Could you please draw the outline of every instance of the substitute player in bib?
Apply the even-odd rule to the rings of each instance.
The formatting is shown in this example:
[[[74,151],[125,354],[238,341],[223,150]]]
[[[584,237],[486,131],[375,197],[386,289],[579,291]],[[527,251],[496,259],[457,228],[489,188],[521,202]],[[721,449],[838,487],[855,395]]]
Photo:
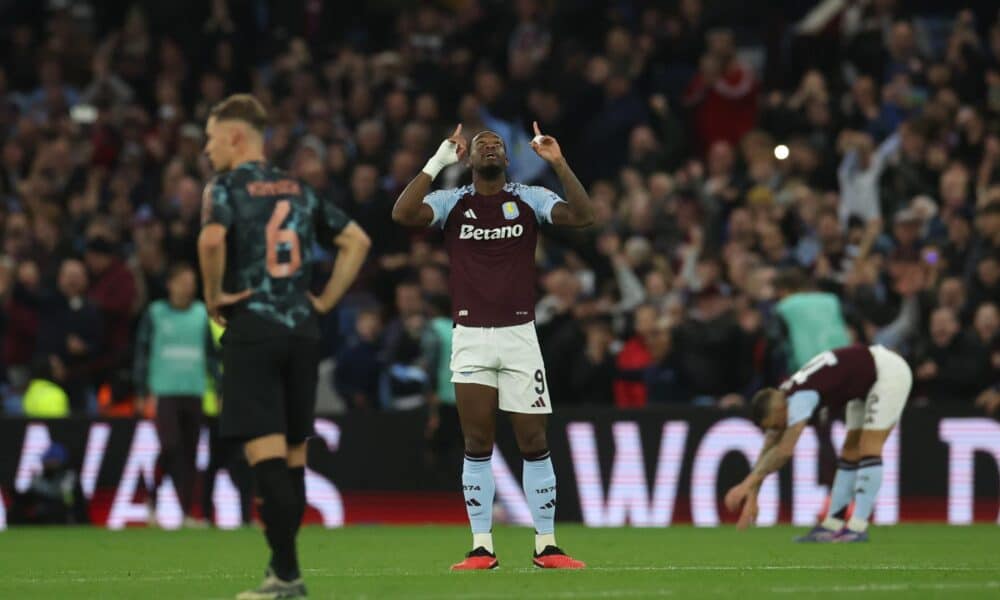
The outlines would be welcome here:
[[[223,401],[220,419],[221,436],[243,440],[245,452],[256,477],[258,509],[272,554],[262,586],[237,596],[246,600],[304,597],[306,592],[300,576],[295,541],[306,503],[304,476],[307,439],[312,433],[320,345],[317,313],[329,312],[353,282],[371,245],[365,233],[328,199],[319,197],[311,187],[264,161],[263,136],[267,115],[255,97],[240,94],[228,98],[213,108],[208,119],[206,152],[218,176],[206,186],[199,249],[206,307],[213,318],[228,325],[223,338]],[[338,248],[333,273],[319,297],[311,295],[311,261],[316,243]]]
[[[752,471],[741,483],[730,489],[725,498],[726,508],[736,512],[742,505],[739,527],[746,527],[756,519],[758,490],[766,476],[780,469],[792,456],[795,444],[813,414],[820,405],[836,410],[843,409],[847,431],[831,493],[831,501],[827,518],[797,542],[868,542],[867,527],[882,480],[882,449],[893,428],[900,418],[911,389],[912,374],[904,358],[879,345],[869,347],[854,345],[822,353],[814,357],[777,389],[767,388],[757,393],[752,401],[753,419],[767,432],[764,446]],[[855,506],[851,519],[845,522],[847,509],[853,499]]]
[[[450,260],[450,287],[454,323],[451,367],[465,449],[462,483],[473,536],[472,552],[452,570],[490,569],[498,566],[491,534],[495,485],[491,468],[497,408],[509,413],[523,461],[523,486],[536,530],[533,563],[540,568],[582,568],[584,564],[566,555],[556,544],[554,529],[556,482],[546,438],[546,421],[551,409],[544,367],[534,325],[535,287],[535,249],[540,222],[546,221],[558,226],[583,227],[594,220],[587,193],[568,165],[555,138],[541,134],[536,122],[532,148],[553,167],[566,193],[565,201],[548,189],[506,181],[506,146],[498,134],[486,130],[473,137],[470,150],[458,124],[454,134],[442,143],[433,157],[401,193],[393,209],[393,219],[406,226],[441,226]],[[444,167],[462,160],[467,153],[473,173],[473,185],[429,193],[432,180]]]

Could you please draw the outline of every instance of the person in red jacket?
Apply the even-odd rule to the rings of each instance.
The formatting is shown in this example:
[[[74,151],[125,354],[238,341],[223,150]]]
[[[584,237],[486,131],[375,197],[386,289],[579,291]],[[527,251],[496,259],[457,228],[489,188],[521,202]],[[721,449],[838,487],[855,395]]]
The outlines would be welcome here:
[[[34,353],[39,324],[39,306],[41,291],[41,280],[39,270],[35,262],[27,260],[17,265],[12,289],[2,307],[6,314],[6,329],[3,341],[3,362],[7,368],[7,380],[15,389],[22,390],[28,382],[31,362]]]
[[[654,362],[650,347],[650,337],[654,333],[659,315],[655,305],[642,305],[637,308],[634,314],[634,334],[624,345],[617,358],[617,366],[620,378],[614,383],[614,401],[617,408],[640,408],[646,405],[648,398],[648,392],[645,380],[645,370]]]
[[[116,370],[126,364],[130,343],[131,321],[136,305],[137,291],[134,276],[117,253],[117,243],[107,232],[92,231],[88,238],[84,258],[91,281],[88,297],[101,313],[103,324],[104,353],[93,365],[95,380],[99,383],[113,383],[112,378]],[[124,395],[112,384],[113,401]]]
[[[683,97],[683,103],[692,111],[696,138],[700,152],[704,153],[714,143],[721,140],[736,144],[742,136],[754,127],[757,117],[757,99],[759,83],[751,68],[736,57],[733,33],[726,29],[711,31],[707,36],[708,50],[701,60],[699,71],[689,83]]]

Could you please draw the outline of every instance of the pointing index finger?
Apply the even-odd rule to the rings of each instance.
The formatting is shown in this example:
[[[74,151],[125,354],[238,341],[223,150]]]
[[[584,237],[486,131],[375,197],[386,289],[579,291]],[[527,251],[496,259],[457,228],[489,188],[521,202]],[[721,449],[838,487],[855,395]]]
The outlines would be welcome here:
[[[533,126],[535,135],[538,136],[542,135],[538,124],[537,121],[533,121]]]
[[[456,127],[455,131],[452,135],[452,137],[456,137],[460,135],[461,133],[462,128],[462,124],[460,122]]]

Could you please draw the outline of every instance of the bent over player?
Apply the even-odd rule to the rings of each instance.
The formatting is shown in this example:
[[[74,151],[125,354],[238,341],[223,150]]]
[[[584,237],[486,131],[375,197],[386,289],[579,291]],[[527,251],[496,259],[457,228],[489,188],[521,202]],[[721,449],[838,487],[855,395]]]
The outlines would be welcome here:
[[[797,542],[862,542],[868,540],[867,527],[882,480],[882,449],[893,428],[900,418],[911,389],[912,374],[904,359],[880,345],[868,347],[855,345],[824,352],[814,357],[777,389],[767,388],[757,393],[752,401],[753,419],[767,432],[764,445],[754,469],[741,483],[730,489],[725,498],[727,509],[734,511],[743,506],[738,526],[747,527],[757,516],[757,492],[766,476],[782,467],[792,455],[796,443],[811,416],[820,405],[844,411],[847,431],[831,493],[831,502],[826,519]],[[855,506],[851,519],[845,522],[847,509],[853,499]]]
[[[232,95],[213,108],[208,119],[206,152],[218,176],[206,186],[199,249],[206,307],[213,318],[228,325],[223,338],[223,401],[220,419],[221,436],[243,440],[245,452],[256,477],[258,508],[272,556],[262,586],[237,596],[243,600],[305,597],[299,570],[295,542],[306,504],[304,476],[307,438],[312,434],[320,346],[317,313],[326,313],[336,304],[357,275],[371,244],[366,234],[327,199],[319,197],[309,186],[264,161],[262,134],[267,118],[264,108],[250,95]],[[310,294],[310,266],[315,242],[339,249],[331,277],[319,297]]]
[[[506,181],[506,146],[498,134],[486,130],[473,137],[470,150],[459,126],[400,195],[393,209],[393,219],[406,226],[441,226],[450,260],[450,288],[454,322],[451,367],[465,449],[462,483],[473,536],[472,550],[453,570],[491,569],[498,566],[491,534],[495,484],[491,468],[497,408],[509,413],[523,462],[523,486],[536,531],[533,563],[540,568],[582,568],[584,564],[567,556],[556,544],[554,533],[556,482],[546,438],[546,420],[552,409],[544,367],[534,325],[535,287],[535,251],[539,225],[544,221],[560,226],[583,227],[594,220],[587,193],[568,165],[555,138],[542,135],[536,122],[532,148],[553,167],[566,193],[565,201],[548,189]],[[443,168],[464,158],[467,152],[473,173],[473,185],[428,193],[433,179]]]

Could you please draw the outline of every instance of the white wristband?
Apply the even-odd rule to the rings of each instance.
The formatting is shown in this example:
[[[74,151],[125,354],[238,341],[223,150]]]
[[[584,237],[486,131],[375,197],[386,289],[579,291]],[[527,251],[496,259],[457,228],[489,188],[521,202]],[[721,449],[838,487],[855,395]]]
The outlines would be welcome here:
[[[450,165],[458,162],[457,149],[457,144],[449,140],[445,140],[441,144],[435,154],[431,157],[421,171],[427,174],[433,179],[438,175],[441,170]]]
[[[422,170],[422,172],[428,174],[432,180],[435,179],[438,174],[445,166],[436,161],[432,157],[425,165]]]

